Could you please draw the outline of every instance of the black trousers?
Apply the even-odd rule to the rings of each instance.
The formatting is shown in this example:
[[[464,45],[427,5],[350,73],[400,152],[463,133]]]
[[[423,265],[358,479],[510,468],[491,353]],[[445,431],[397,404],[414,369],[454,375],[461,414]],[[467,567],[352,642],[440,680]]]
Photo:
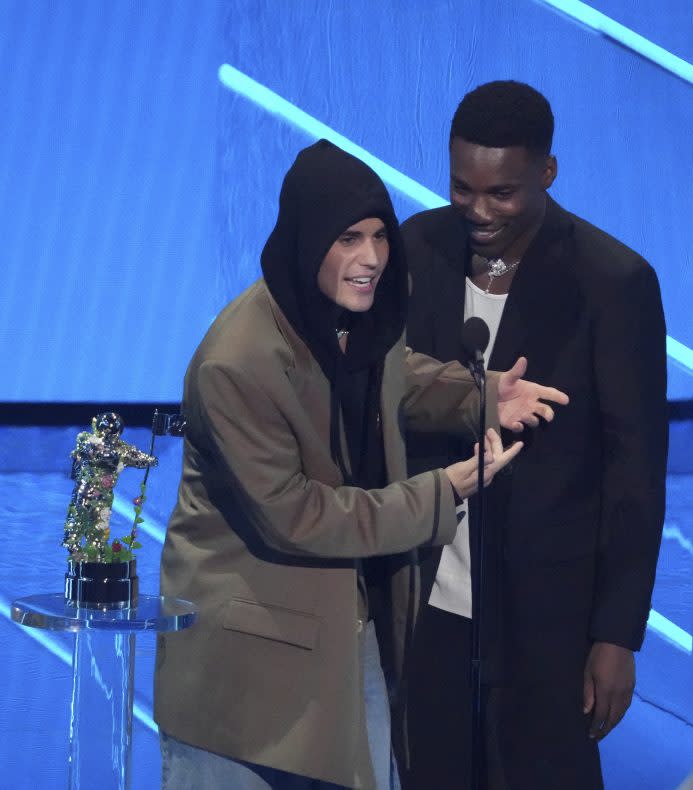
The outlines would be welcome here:
[[[484,715],[483,790],[603,790],[598,748],[595,741],[588,738],[589,720],[582,712],[582,678],[576,678],[575,683],[541,687],[483,688],[482,701]],[[410,752],[410,770],[401,770],[403,790],[468,790],[471,786],[470,754],[472,721],[471,656],[471,620],[426,605],[422,611],[408,663],[407,723]]]

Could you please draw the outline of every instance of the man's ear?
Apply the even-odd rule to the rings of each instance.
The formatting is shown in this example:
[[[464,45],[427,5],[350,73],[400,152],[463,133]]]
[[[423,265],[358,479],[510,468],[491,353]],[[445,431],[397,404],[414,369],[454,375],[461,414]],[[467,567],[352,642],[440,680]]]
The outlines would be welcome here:
[[[545,190],[549,188],[553,183],[557,176],[557,169],[558,169],[556,157],[550,154],[546,159],[542,173],[542,185]]]

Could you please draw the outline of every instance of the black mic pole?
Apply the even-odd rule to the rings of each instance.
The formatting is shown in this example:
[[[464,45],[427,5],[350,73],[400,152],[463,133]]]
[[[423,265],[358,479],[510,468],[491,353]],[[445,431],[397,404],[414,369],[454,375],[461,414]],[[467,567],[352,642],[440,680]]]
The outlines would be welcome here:
[[[482,790],[482,767],[485,763],[484,756],[483,718],[481,688],[482,676],[481,636],[483,608],[482,601],[484,559],[484,451],[486,427],[486,377],[482,352],[477,352],[471,365],[480,396],[479,419],[479,454],[476,503],[476,540],[471,540],[472,550],[471,562],[472,574],[472,649],[471,664],[473,709],[472,730],[472,790]]]
[[[483,608],[481,601],[482,591],[484,587],[484,447],[486,436],[486,374],[483,357],[478,350],[469,366],[479,391],[479,467],[477,473],[476,518],[476,540],[471,540],[472,550],[471,564],[472,568],[472,739],[472,790],[481,790],[482,768],[484,764],[484,720],[481,699],[482,660],[481,655],[481,631]]]
[[[481,650],[482,614],[485,530],[484,509],[484,453],[486,426],[486,378],[483,353],[488,345],[491,334],[487,325],[480,317],[471,317],[463,325],[461,341],[466,363],[479,390],[480,397],[479,416],[479,445],[476,502],[475,500],[476,529],[470,532],[470,547],[472,578],[472,637],[471,660],[472,708],[471,790],[481,790],[486,783],[482,781],[485,762],[484,735],[484,721],[481,690],[483,669]],[[474,533],[476,540],[471,539]]]

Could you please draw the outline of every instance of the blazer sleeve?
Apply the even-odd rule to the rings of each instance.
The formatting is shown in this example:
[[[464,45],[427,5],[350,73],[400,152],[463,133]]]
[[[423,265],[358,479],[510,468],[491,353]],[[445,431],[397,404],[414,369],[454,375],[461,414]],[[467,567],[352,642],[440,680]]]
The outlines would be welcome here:
[[[250,372],[235,368],[231,371],[223,364],[208,359],[199,367],[197,387],[198,407],[205,441],[209,444],[216,463],[253,528],[267,545],[284,553],[334,559],[363,557],[403,552],[425,543],[437,545],[452,541],[457,526],[452,488],[441,469],[427,472],[377,490],[329,484],[307,477],[303,468],[300,445],[280,406]]]
[[[668,427],[666,393],[666,332],[659,288],[654,270],[641,259],[639,265],[612,287],[608,284],[604,301],[594,326],[594,361],[602,428],[602,451],[601,518],[595,596],[591,622],[592,640],[613,643],[635,650],[641,647],[648,617],[664,518]]]
[[[424,354],[414,352],[406,348],[406,367],[405,398],[403,404],[408,429],[417,432],[448,432],[479,440],[479,394],[471,375],[458,361],[442,363]],[[487,426],[499,430],[498,411],[498,373],[488,370],[486,383],[487,405]]]

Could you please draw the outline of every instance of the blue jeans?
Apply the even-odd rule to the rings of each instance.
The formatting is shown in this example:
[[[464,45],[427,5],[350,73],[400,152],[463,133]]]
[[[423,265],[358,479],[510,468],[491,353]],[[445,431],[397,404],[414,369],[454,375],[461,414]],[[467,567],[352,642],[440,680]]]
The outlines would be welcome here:
[[[191,746],[161,732],[160,737],[162,760],[162,790],[338,790],[341,786],[250,763],[235,760]],[[366,714],[368,739],[377,790],[400,790],[399,779],[391,748],[390,716],[387,689],[381,665],[374,624],[368,622],[361,641],[361,657],[364,680],[364,699]]]

